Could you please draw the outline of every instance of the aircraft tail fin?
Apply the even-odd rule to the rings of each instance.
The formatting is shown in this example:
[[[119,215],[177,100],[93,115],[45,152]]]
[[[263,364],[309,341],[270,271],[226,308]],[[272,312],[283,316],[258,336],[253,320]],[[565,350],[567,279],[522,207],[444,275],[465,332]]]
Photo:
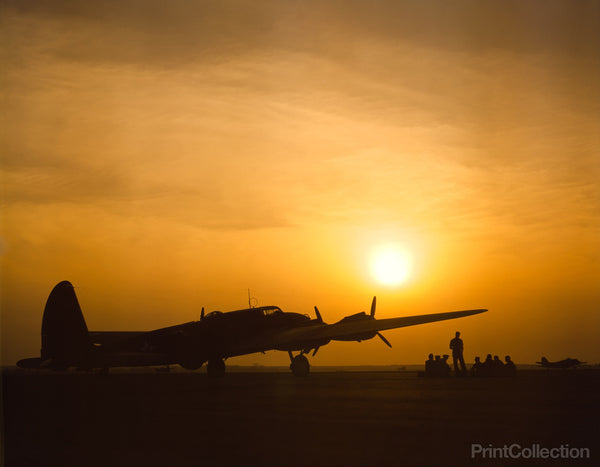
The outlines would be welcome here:
[[[66,367],[81,364],[89,354],[92,346],[88,330],[72,284],[66,280],[56,285],[48,297],[44,311],[42,322],[42,338],[41,361],[51,360],[54,367]]]

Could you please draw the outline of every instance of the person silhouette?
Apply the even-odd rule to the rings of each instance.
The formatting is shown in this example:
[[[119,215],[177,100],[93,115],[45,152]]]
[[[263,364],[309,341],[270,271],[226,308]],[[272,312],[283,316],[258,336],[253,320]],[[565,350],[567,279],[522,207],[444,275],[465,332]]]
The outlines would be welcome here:
[[[434,360],[433,355],[431,352],[428,357],[428,360],[425,361],[425,372],[426,376],[432,376],[434,370],[433,366],[434,364]]]
[[[491,376],[493,371],[493,360],[491,354],[487,354],[485,361],[482,364],[480,368],[480,372],[479,372],[481,376]]]
[[[455,334],[455,338],[450,341],[450,348],[452,351],[453,362],[454,370],[456,375],[462,375],[466,374],[466,367],[465,362],[463,356],[463,348],[464,348],[462,339],[460,339],[460,332],[457,331]],[[458,363],[460,363],[460,371],[458,367]]]
[[[492,363],[493,364],[492,369],[492,375],[495,376],[499,376],[504,374],[504,365],[497,355],[496,354],[493,358]]]
[[[441,375],[446,377],[449,376],[451,369],[447,362],[449,357],[449,355],[445,354],[442,356],[440,368]]]
[[[482,364],[479,356],[475,356],[475,362],[471,368],[470,373],[471,376],[480,376]]]
[[[505,355],[505,361],[504,370],[505,374],[510,376],[514,375],[516,371],[516,367],[514,363],[509,355]]]

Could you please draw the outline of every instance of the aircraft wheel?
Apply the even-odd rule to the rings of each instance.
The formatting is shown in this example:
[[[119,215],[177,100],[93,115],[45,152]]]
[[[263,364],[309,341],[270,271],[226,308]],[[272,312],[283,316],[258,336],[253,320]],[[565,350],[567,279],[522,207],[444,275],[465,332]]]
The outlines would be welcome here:
[[[183,360],[179,362],[179,365],[185,369],[191,371],[200,369],[204,363],[204,361],[196,360]]]
[[[215,377],[224,376],[226,367],[224,361],[221,359],[215,359],[213,360],[209,360],[207,364],[207,375]]]
[[[293,358],[290,368],[292,372],[295,376],[301,377],[305,377],[309,374],[310,366],[308,359],[303,355],[298,355]]]

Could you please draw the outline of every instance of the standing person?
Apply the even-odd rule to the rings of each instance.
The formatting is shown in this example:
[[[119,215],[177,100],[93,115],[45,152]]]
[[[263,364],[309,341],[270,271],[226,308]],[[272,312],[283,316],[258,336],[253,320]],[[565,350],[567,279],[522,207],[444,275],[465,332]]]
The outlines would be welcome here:
[[[452,351],[454,370],[456,375],[462,375],[466,374],[466,367],[465,362],[463,356],[463,342],[460,338],[460,332],[457,331],[455,334],[455,338],[450,341],[450,348]],[[459,372],[458,366],[459,361],[461,368]]]

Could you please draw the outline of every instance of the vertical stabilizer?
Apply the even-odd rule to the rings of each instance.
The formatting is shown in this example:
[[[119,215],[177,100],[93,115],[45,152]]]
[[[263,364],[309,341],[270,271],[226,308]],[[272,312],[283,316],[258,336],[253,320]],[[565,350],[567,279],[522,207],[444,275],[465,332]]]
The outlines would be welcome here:
[[[52,366],[65,367],[80,364],[85,358],[91,348],[91,344],[87,327],[72,284],[66,280],[56,285],[50,294],[45,307],[42,323],[42,338],[41,361],[52,360]]]

